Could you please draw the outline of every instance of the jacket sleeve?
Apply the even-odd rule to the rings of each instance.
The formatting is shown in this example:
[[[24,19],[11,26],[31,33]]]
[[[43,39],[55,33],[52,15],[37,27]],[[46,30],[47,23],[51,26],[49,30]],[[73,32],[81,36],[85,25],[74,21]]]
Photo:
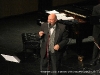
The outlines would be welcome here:
[[[57,44],[59,44],[60,48],[61,49],[65,47],[69,41],[68,34],[68,30],[67,32],[66,28],[64,28],[61,38],[61,41]]]

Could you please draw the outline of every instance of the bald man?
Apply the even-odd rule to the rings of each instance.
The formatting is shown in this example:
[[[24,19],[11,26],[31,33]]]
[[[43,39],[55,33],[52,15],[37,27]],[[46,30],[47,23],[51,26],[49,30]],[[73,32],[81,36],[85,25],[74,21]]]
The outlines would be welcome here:
[[[68,34],[66,30],[66,26],[57,22],[57,16],[54,14],[50,14],[48,17],[48,19],[46,23],[42,24],[39,32],[39,35],[41,39],[41,48],[40,53],[41,57],[40,66],[41,73],[42,73],[46,74],[48,70],[51,72],[48,72],[53,74],[51,75],[58,75],[59,70],[60,70],[59,68],[61,64],[61,60],[63,55],[63,51],[64,52],[66,48],[64,47],[66,47],[69,40],[68,38]]]

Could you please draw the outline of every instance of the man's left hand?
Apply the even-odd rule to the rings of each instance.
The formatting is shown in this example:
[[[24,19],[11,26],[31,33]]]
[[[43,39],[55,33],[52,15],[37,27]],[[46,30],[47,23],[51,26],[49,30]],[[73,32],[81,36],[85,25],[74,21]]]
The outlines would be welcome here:
[[[58,51],[60,47],[59,46],[58,44],[54,46],[54,50],[57,50]]]

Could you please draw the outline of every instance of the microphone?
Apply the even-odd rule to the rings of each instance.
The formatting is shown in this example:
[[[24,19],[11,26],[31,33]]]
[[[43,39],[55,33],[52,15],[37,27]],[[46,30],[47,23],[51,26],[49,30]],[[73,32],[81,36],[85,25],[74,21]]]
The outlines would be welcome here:
[[[48,33],[50,37],[50,28],[52,27],[50,22],[49,24],[48,22]]]
[[[50,29],[52,27],[51,24],[52,23],[48,23]]]

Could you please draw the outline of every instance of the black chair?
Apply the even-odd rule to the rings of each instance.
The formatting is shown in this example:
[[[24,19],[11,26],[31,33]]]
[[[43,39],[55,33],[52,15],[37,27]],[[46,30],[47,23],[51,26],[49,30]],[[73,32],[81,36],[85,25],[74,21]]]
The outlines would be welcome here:
[[[25,60],[27,57],[27,52],[28,48],[30,50],[32,50],[32,54],[38,57],[39,56],[41,55],[39,55],[40,49],[40,41],[37,36],[36,33],[22,33],[22,39],[23,45],[23,49]]]

